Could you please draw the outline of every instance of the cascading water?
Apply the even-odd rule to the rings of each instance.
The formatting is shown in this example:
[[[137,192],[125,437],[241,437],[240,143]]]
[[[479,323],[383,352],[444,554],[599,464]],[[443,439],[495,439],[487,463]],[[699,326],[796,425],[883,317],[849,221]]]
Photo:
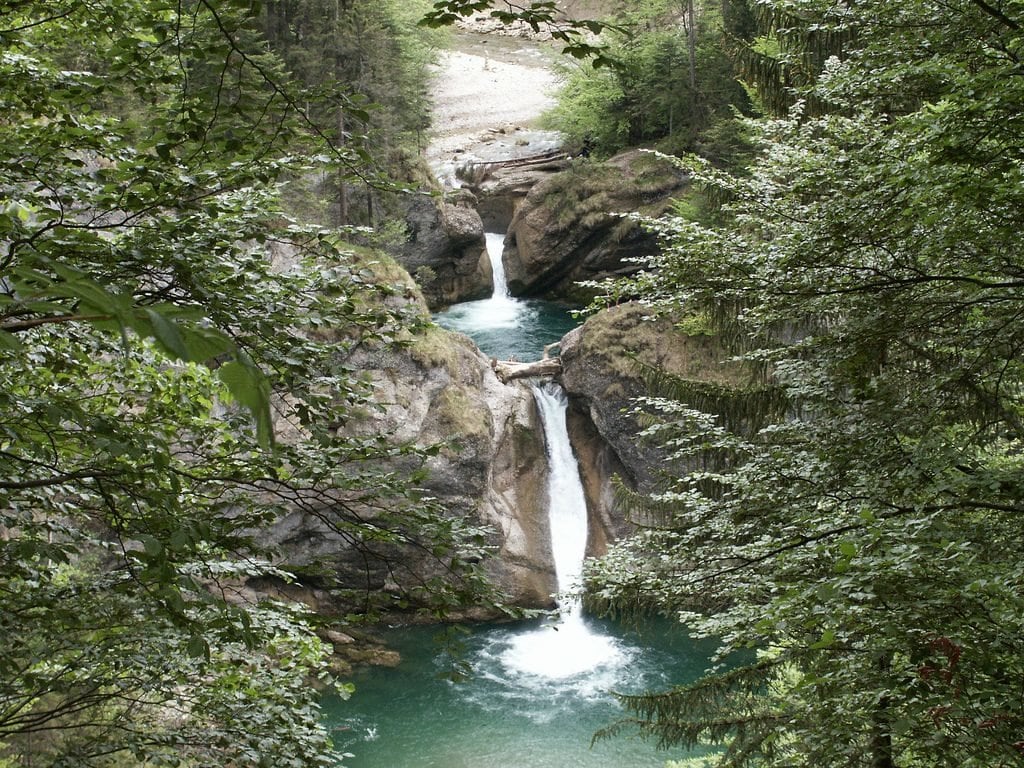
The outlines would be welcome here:
[[[557,623],[515,637],[500,659],[509,670],[530,676],[557,679],[571,678],[597,670],[606,671],[618,669],[628,661],[628,655],[609,635],[594,631],[587,625],[574,592],[579,587],[587,540],[587,506],[576,459],[573,453],[566,426],[567,397],[561,387],[553,383],[533,387],[533,393],[541,414],[549,463],[548,498],[552,553],[556,575],[559,616]]]
[[[462,642],[461,659],[469,674],[459,682],[451,681],[451,656],[436,641],[436,628],[415,627],[397,631],[388,640],[405,660],[397,669],[368,669],[354,679],[357,692],[350,702],[325,702],[328,720],[334,723],[336,747],[352,754],[344,763],[351,768],[493,768],[514,765],[535,768],[662,768],[669,756],[649,744],[623,738],[591,744],[592,733],[622,715],[610,690],[640,692],[695,678],[703,668],[714,645],[700,646],[659,624],[648,626],[644,634],[585,617],[574,594],[581,575],[587,536],[587,512],[581,480],[566,428],[566,395],[558,385],[546,384],[532,390],[542,417],[549,464],[548,494],[552,548],[558,585],[558,616],[554,620],[476,627]]]
[[[533,387],[534,397],[541,415],[549,464],[549,482],[548,493],[552,552],[557,582],[559,618],[558,624],[515,636],[500,660],[510,671],[535,677],[569,678],[599,667],[612,667],[624,663],[625,657],[609,637],[591,632],[584,621],[577,599],[571,596],[581,577],[587,537],[587,512],[585,496],[566,428],[566,395],[556,383]],[[519,329],[538,313],[528,302],[519,301],[509,296],[502,256],[504,236],[498,233],[486,233],[486,239],[494,286],[491,298],[457,305],[437,319],[442,325],[471,333],[483,350],[489,351],[480,335],[495,332],[504,343],[508,343],[510,329]],[[520,334],[536,346],[536,336],[530,327]]]
[[[569,440],[566,422],[568,400],[562,388],[553,382],[532,388],[541,415],[549,464],[548,499],[552,554],[554,562],[558,592],[558,604],[563,616],[579,616],[578,601],[572,594],[572,590],[578,589],[585,555],[588,527],[586,500],[575,457]]]
[[[513,765],[539,768],[662,768],[668,756],[651,745],[623,738],[590,745],[592,733],[623,715],[610,691],[639,692],[698,677],[715,645],[699,646],[662,623],[634,630],[585,617],[573,593],[580,579],[587,538],[587,512],[581,480],[566,428],[566,395],[556,384],[535,387],[533,393],[542,417],[549,464],[549,513],[558,592],[558,613],[556,619],[473,627],[461,644],[455,668],[446,646],[435,643],[436,628],[413,627],[392,631],[387,642],[402,654],[403,662],[397,669],[362,669],[353,680],[357,694],[349,701],[326,699],[324,709],[339,751],[353,753],[343,763],[351,768],[491,768]],[[434,317],[440,325],[468,333],[485,353],[503,359],[536,360],[544,344],[561,338],[576,323],[565,310],[542,302],[509,297],[501,263],[502,234],[490,234],[488,243],[496,287],[491,299],[460,304]]]
[[[491,267],[493,284],[492,301],[499,301],[511,298],[509,292],[503,260],[504,237],[501,233],[487,232],[485,236],[486,249]]]

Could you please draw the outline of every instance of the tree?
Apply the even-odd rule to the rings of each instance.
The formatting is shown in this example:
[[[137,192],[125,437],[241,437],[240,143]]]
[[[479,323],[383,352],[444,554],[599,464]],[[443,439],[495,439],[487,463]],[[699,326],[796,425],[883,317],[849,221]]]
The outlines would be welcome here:
[[[695,151],[702,136],[716,123],[732,119],[734,110],[749,111],[749,100],[737,80],[727,53],[728,36],[718,9],[707,6],[695,10],[694,3],[658,1],[622,8],[602,37],[614,66],[596,69],[566,60],[561,66],[564,82],[558,98],[559,104],[545,117],[549,125],[565,133],[568,143],[587,147],[601,155],[610,154],[629,146],[652,145],[669,152]]]
[[[835,106],[820,102],[822,94],[815,87],[816,79],[829,57],[842,57],[853,41],[853,27],[845,22],[842,9],[807,9],[802,6],[789,7],[776,3],[741,4],[728,10],[735,27],[737,44],[733,48],[738,70],[760,111],[773,116],[784,116],[798,100],[806,114],[820,114]],[[830,17],[829,23],[818,23],[823,14]]]
[[[476,594],[477,534],[417,494],[415,466],[429,449],[346,435],[343,425],[369,394],[346,356],[359,345],[385,344],[416,327],[346,244],[343,232],[301,227],[282,215],[276,198],[280,180],[336,167],[357,179],[364,169],[359,146],[340,143],[305,110],[306,97],[267,50],[249,2],[137,0],[0,1],[0,630],[0,763],[28,764],[334,765],[310,680],[324,674],[325,651],[308,616],[291,606],[234,594],[252,576],[289,580],[260,542],[266,527],[288,509],[315,516],[371,559],[397,556],[403,546],[427,547],[449,570],[424,582],[412,598],[443,607]]]
[[[673,447],[677,461],[690,467],[654,498],[633,501],[658,522],[589,570],[590,604],[609,611],[640,607],[676,614],[698,633],[722,638],[726,665],[692,685],[625,700],[641,730],[666,745],[723,744],[722,766],[1009,766],[1022,761],[1024,645],[1021,532],[1021,426],[1022,272],[1018,234],[1022,222],[1020,45],[1024,10],[1019,3],[866,3],[842,6],[804,0],[770,5],[821,35],[848,40],[842,57],[824,59],[808,87],[826,113],[806,112],[798,101],[785,117],[752,123],[764,152],[741,179],[687,160],[697,179],[726,201],[727,224],[710,228],[681,218],[654,224],[665,235],[665,248],[629,288],[657,309],[709,317],[736,352],[764,371],[753,409],[748,391],[711,392],[692,381],[669,382],[645,403],[653,417],[650,436]]]
[[[417,24],[430,6],[422,0],[410,3],[325,0],[279,0],[263,7],[263,26],[272,49],[280,55],[292,76],[314,95],[306,109],[319,122],[332,124],[334,136],[365,150],[366,178],[355,184],[343,178],[333,185],[339,212],[334,221],[372,225],[376,214],[373,199],[388,187],[369,169],[376,168],[381,177],[411,181],[422,135],[430,123],[427,90],[428,66],[434,49],[442,40],[437,32]],[[349,206],[349,198],[366,197],[366,205]]]

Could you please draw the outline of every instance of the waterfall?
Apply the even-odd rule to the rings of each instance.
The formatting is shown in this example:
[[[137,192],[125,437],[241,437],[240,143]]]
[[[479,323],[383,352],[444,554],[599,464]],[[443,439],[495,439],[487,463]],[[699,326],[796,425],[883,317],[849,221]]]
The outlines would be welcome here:
[[[585,621],[578,600],[571,596],[581,578],[587,538],[587,508],[578,466],[569,441],[566,426],[567,397],[559,385],[551,383],[532,388],[542,421],[549,466],[548,495],[552,552],[556,575],[558,619],[552,624],[516,635],[500,655],[501,664],[516,682],[531,685],[539,679],[544,681],[571,679],[575,683],[594,672],[606,672],[624,665],[626,655],[612,637],[591,630]],[[482,349],[500,359],[509,359],[515,354],[508,342],[518,336],[528,340],[531,346],[521,360],[538,359],[540,350],[536,340],[541,335],[531,326],[539,315],[530,303],[509,296],[502,258],[504,234],[486,233],[487,250],[492,269],[494,287],[491,298],[458,305],[435,317],[445,327],[470,333]]]
[[[532,389],[541,416],[549,467],[547,494],[551,536],[551,547],[556,576],[558,620],[541,628],[515,635],[500,655],[501,664],[517,683],[571,679],[575,684],[591,673],[617,669],[625,663],[626,655],[613,638],[591,630],[584,619],[578,600],[571,596],[581,578],[587,538],[587,506],[578,466],[569,441],[566,425],[567,397],[559,385],[550,383]],[[508,341],[518,336],[529,339],[534,348],[523,359],[538,359],[536,339],[539,335],[530,325],[538,314],[529,303],[509,296],[502,260],[504,234],[486,233],[487,250],[492,268],[494,287],[491,298],[461,304],[436,317],[446,327],[471,333],[481,347],[503,359],[510,357]]]
[[[492,300],[506,299],[510,298],[502,256],[504,245],[504,233],[486,232],[485,237],[486,249],[492,270],[493,289],[492,294]]]
[[[518,299],[509,294],[502,256],[505,233],[485,232],[488,257],[492,268],[493,284],[492,295],[484,299],[459,303],[434,315],[435,321],[443,327],[468,334],[488,356],[503,360],[531,361],[540,359],[544,344],[558,339],[578,324],[565,306],[536,299]]]
[[[560,612],[565,617],[577,612],[578,602],[569,592],[579,586],[585,552],[588,526],[586,502],[577,464],[568,436],[566,424],[567,397],[561,387],[552,382],[532,389],[544,425],[545,441],[549,467],[548,496],[551,543],[558,592],[557,601]]]
[[[514,637],[502,658],[502,664],[511,671],[529,678],[554,679],[573,678],[622,666],[628,658],[614,638],[590,628],[583,617],[578,600],[571,594],[579,585],[585,553],[587,534],[587,508],[578,466],[569,441],[566,425],[567,396],[558,384],[549,383],[532,389],[541,415],[549,463],[548,500],[552,553],[556,574],[559,615],[555,623]]]

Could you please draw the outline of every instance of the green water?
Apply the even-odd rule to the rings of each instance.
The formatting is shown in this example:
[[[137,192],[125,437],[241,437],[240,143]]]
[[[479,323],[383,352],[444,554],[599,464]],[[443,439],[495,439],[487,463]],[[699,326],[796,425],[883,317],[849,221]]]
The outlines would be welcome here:
[[[487,299],[457,304],[445,311],[434,314],[434,320],[443,327],[464,333],[471,337],[486,355],[502,360],[534,361],[541,359],[544,346],[560,340],[563,335],[579,324],[568,307],[557,303],[535,299],[520,299],[509,296],[502,257],[504,233],[491,233],[485,235],[487,252],[491,265],[494,282],[493,295]]]
[[[434,320],[443,327],[469,335],[487,356],[503,360],[514,359],[523,362],[541,360],[544,345],[560,340],[563,335],[579,324],[565,305],[536,299],[518,299],[502,296],[477,301],[461,303],[434,315]]]
[[[324,705],[338,751],[350,753],[344,765],[357,768],[658,768],[668,760],[686,756],[682,750],[662,751],[628,733],[590,745],[594,732],[625,714],[610,691],[639,692],[693,680],[706,668],[714,644],[692,642],[677,628],[666,623],[651,624],[641,631],[585,619],[584,637],[570,637],[559,650],[558,631],[537,622],[476,627],[464,640],[463,662],[469,665],[469,677],[455,684],[444,677],[453,670],[453,658],[437,640],[438,629],[419,627],[391,631],[387,641],[404,656],[398,668],[362,670],[355,679],[356,692],[348,702],[330,698]],[[551,654],[587,655],[589,645],[605,656],[590,669],[559,677],[544,665]],[[542,671],[531,672],[532,659]],[[550,640],[555,650],[543,650]]]

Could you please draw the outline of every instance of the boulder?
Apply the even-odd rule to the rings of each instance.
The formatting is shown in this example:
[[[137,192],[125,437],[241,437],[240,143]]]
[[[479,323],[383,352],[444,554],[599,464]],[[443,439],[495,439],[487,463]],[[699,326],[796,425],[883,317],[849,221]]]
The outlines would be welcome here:
[[[467,337],[434,327],[406,353],[385,348],[360,354],[354,360],[373,384],[380,410],[369,410],[346,430],[372,435],[388,435],[392,440],[443,445],[437,454],[427,459],[425,476],[417,483],[425,495],[442,503],[448,514],[491,529],[487,542],[495,554],[484,565],[507,604],[532,608],[547,608],[556,589],[545,498],[547,466],[539,417],[527,387],[500,384],[489,363]],[[291,569],[328,564],[332,574],[344,586],[398,593],[415,586],[419,580],[444,574],[444,562],[421,550],[387,551],[382,558],[370,558],[305,510],[295,510],[278,523],[274,533]],[[415,469],[398,464],[394,470],[411,474]]]
[[[407,351],[382,350],[376,355],[363,355],[359,365],[372,376],[378,399],[386,408],[369,416],[363,427],[373,434],[388,434],[399,440],[411,440],[423,445],[442,444],[440,452],[428,460],[424,489],[443,503],[450,513],[491,527],[490,543],[497,553],[487,565],[492,578],[509,603],[525,607],[550,607],[555,585],[545,498],[547,467],[539,415],[528,387],[503,385],[496,376],[489,361],[466,336],[434,326],[418,336]]]
[[[569,164],[562,154],[530,162],[518,162],[514,161],[472,164],[460,170],[460,177],[466,189],[471,190],[477,200],[477,207],[487,232],[503,232],[507,231],[520,205],[533,188],[553,175],[565,170]]]
[[[653,253],[657,247],[656,237],[645,230],[632,218],[620,214],[635,212],[656,216],[665,212],[687,183],[687,176],[669,160],[649,152],[631,150],[604,162],[575,159],[565,171],[548,176],[533,187],[516,210],[505,241],[504,260],[509,289],[515,296],[537,296],[583,302],[590,298],[589,292],[580,290],[576,283],[632,273],[639,267],[629,259]]]
[[[483,222],[475,209],[475,200],[467,193],[460,193],[448,199],[422,194],[407,195],[402,201],[407,234],[406,241],[391,248],[392,255],[417,281],[430,308],[435,309],[455,303],[489,297],[493,289],[493,277],[486,251]]]

